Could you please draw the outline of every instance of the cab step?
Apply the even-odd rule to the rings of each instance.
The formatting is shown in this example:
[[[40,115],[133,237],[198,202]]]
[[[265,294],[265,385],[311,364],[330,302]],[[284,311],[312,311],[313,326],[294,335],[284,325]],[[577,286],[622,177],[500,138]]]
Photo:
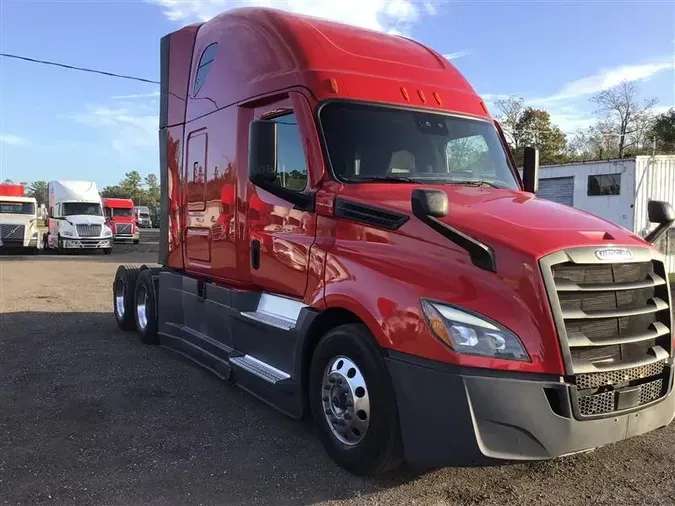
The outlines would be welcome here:
[[[249,355],[243,355],[230,358],[230,363],[272,384],[276,384],[290,378],[289,374],[274,367],[256,358]]]

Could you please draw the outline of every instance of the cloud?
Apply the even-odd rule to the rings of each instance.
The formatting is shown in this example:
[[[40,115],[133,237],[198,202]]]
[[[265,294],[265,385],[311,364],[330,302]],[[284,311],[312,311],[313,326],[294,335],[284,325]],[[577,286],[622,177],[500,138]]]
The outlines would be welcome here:
[[[467,50],[460,50],[462,51],[458,51],[446,54],[443,54],[443,57],[449,60],[452,60],[464,57],[469,55],[473,53],[472,52]]]
[[[153,150],[157,147],[158,118],[157,114],[139,114],[128,108],[117,108],[105,106],[88,106],[86,112],[76,114],[71,116],[74,121],[100,129],[108,136],[112,148],[124,159],[131,159],[139,150],[144,151]]]
[[[110,97],[113,100],[140,99],[138,98],[152,98],[161,96],[159,91],[154,91],[154,92],[142,94],[119,95]]]
[[[572,81],[566,84],[555,94],[530,101],[533,105],[538,104],[544,105],[553,102],[563,100],[572,99],[592,94],[609,89],[618,85],[622,82],[645,81],[659,73],[674,68],[675,62],[669,60],[668,62],[628,65],[602,70],[597,74]]]
[[[5,144],[13,146],[22,146],[28,143],[26,139],[16,135],[3,133],[0,133],[0,144]]]
[[[435,2],[428,0],[421,1],[417,0],[341,0],[337,3],[326,0],[164,0],[146,0],[163,8],[163,12],[169,20],[182,23],[188,23],[198,21],[206,21],[223,12],[234,8],[254,6],[271,7],[296,13],[319,17],[365,28],[397,34],[405,33],[423,16],[433,16],[436,12]]]

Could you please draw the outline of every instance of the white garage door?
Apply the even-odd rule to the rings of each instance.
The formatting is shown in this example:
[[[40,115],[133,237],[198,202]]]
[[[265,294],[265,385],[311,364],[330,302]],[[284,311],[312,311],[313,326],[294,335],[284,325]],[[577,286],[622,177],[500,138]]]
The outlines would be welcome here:
[[[564,177],[560,178],[540,179],[537,196],[557,203],[573,206],[574,178],[572,177]]]

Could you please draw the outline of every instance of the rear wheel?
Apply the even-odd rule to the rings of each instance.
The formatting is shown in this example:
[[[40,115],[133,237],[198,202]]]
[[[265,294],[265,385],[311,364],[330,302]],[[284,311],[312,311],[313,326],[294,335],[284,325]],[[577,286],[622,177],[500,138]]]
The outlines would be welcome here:
[[[350,472],[363,476],[382,473],[398,466],[402,461],[402,448],[396,403],[391,382],[381,353],[372,336],[365,326],[360,324],[348,324],[333,329],[320,340],[314,352],[309,377],[309,403],[325,449],[334,461]]]
[[[154,282],[151,269],[144,269],[140,274],[136,282],[135,297],[135,311],[134,313],[136,329],[141,341],[146,344],[154,344],[158,343],[157,325],[157,301]]]
[[[134,330],[135,326],[134,305],[134,296],[137,279],[140,271],[138,267],[127,265],[120,265],[117,270],[114,280],[113,287],[113,304],[115,317],[118,325],[122,330]]]

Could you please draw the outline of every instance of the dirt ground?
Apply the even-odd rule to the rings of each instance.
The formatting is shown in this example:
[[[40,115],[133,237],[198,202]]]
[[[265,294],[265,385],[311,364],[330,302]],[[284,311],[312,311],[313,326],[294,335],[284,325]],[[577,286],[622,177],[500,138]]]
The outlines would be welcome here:
[[[0,444],[0,504],[117,505],[361,504],[476,505],[675,505],[675,425],[589,453],[548,462],[476,469],[443,469],[425,473],[409,469],[379,479],[359,479],[337,468],[324,452],[311,426],[286,418],[249,395],[161,347],[142,346],[135,334],[118,331],[112,313],[112,280],[117,264],[156,260],[156,243],[115,247],[113,255],[56,256],[0,256],[0,407],[2,428]]]

